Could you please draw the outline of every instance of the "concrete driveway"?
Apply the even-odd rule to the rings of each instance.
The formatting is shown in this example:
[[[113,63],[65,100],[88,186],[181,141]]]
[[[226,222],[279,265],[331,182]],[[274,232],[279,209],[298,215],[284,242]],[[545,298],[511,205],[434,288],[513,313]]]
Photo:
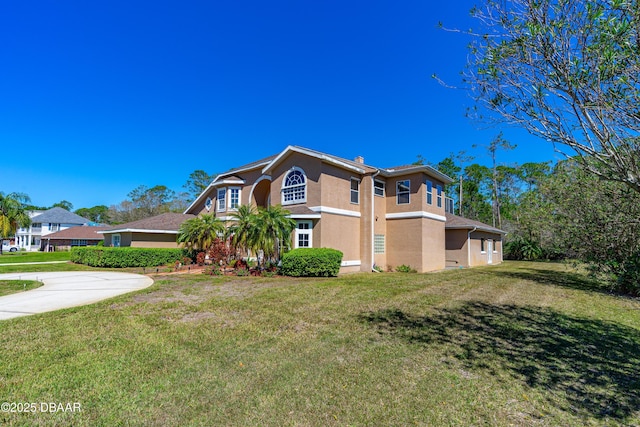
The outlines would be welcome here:
[[[130,273],[108,272],[58,272],[20,273],[0,274],[0,280],[33,280],[42,281],[44,285],[36,289],[0,297],[0,320],[57,310],[65,308],[89,304],[116,296],[148,287],[154,283],[152,279],[146,276]]]

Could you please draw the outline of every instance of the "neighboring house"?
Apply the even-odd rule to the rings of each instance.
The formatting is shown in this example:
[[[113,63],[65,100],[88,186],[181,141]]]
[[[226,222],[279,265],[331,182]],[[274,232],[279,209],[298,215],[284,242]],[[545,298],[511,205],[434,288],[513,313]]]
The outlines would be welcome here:
[[[49,234],[70,228],[88,224],[89,220],[59,207],[55,207],[45,211],[38,211],[30,212],[31,224],[29,228],[19,228],[16,233],[16,244],[23,250],[31,251],[44,250],[44,243],[43,238]]]
[[[451,206],[443,191],[444,185],[453,182],[450,178],[428,165],[414,165],[391,168],[378,168],[364,164],[364,159],[360,156],[353,161],[298,146],[289,146],[278,154],[240,167],[219,175],[184,213],[195,215],[213,213],[222,220],[231,220],[231,215],[240,205],[249,204],[256,206],[281,205],[290,212],[297,225],[293,239],[293,247],[330,247],[344,252],[341,272],[371,271],[374,264],[383,268],[408,265],[422,272],[440,270],[446,268],[445,206]]]
[[[74,227],[50,234],[42,238],[44,245],[44,250],[47,251],[68,250],[72,247],[81,246],[94,246],[104,241],[104,236],[99,232],[111,227],[101,226],[90,226],[86,225],[82,226]]]
[[[503,259],[503,252],[502,239],[506,232],[477,221],[471,220],[448,213],[447,212],[445,229],[446,231],[446,258],[448,267],[470,267],[482,265],[497,264],[501,263]]]
[[[105,246],[124,247],[167,248],[178,248],[177,235],[181,224],[188,219],[196,217],[195,215],[175,213],[166,213],[160,215],[111,227],[102,231]]]

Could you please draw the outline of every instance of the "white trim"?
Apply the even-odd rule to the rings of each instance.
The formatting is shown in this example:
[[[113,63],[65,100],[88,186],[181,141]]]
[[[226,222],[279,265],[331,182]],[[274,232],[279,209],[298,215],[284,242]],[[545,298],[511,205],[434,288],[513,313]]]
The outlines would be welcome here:
[[[131,232],[137,232],[153,234],[178,234],[178,230],[164,230],[142,229],[132,229],[129,228],[125,229],[107,230],[99,231],[95,233],[102,234],[113,234]]]
[[[271,176],[269,175],[263,175],[257,179],[253,184],[250,191],[249,195],[248,204],[250,205],[252,204],[253,194],[254,194],[254,190],[258,183],[264,180],[272,181],[271,180]],[[270,190],[269,193],[270,195]]]
[[[299,235],[307,235],[308,237],[309,246],[303,246],[311,249],[313,246],[313,221],[309,220],[302,220],[300,221],[296,221],[296,227],[294,231],[294,248],[299,248]],[[302,229],[298,227],[302,224],[308,225],[308,228],[304,228]]]
[[[343,168],[362,174],[364,174],[365,170],[348,164],[343,162],[328,155],[320,153],[313,152],[303,148],[295,147],[290,145],[283,150],[280,154],[267,165],[262,169],[262,173],[266,173],[273,167],[279,163],[282,159],[285,156],[291,152],[295,152],[319,159],[328,163],[331,163]]]
[[[225,187],[221,187],[223,188],[218,188],[216,191],[216,212],[223,212],[227,210],[227,188]],[[220,195],[221,191],[224,195],[224,199],[225,203],[223,208],[220,207],[220,203],[221,199],[220,200]]]
[[[347,260],[341,262],[341,267],[358,266],[362,265],[361,264],[361,260]]]
[[[307,199],[308,181],[307,175],[303,169],[297,166],[292,166],[284,175],[280,191],[281,199],[281,205],[284,206],[289,205],[306,203]],[[304,197],[288,201],[285,201],[285,190],[287,190],[298,187],[304,186]],[[287,180],[290,174],[297,171],[302,174],[304,180],[303,184],[292,185],[286,186]]]
[[[360,212],[356,211],[349,210],[329,207],[325,206],[316,206],[308,208],[315,212],[332,214],[359,218],[362,216]]]
[[[247,182],[246,181],[242,179],[222,179],[224,180],[214,182],[212,186],[216,187],[220,185],[243,185]]]
[[[319,219],[321,218],[321,214],[291,214],[286,216],[289,218],[296,219]]]
[[[242,193],[242,187],[236,186],[232,187],[229,187],[227,191],[228,191],[228,199],[229,201],[228,206],[228,210],[233,211],[237,211],[238,209],[242,204],[242,199],[241,201]],[[237,188],[238,192],[237,206],[235,207],[232,206],[232,190],[236,190]]]
[[[445,216],[432,213],[424,211],[413,211],[411,212],[389,213],[385,215],[385,218],[390,220],[397,219],[424,218],[432,219],[443,222],[446,222],[446,218]]]
[[[403,180],[398,180],[395,182],[396,184],[395,192],[396,206],[405,205],[409,205],[411,202],[411,179],[401,179]],[[398,191],[398,184],[402,182],[408,182],[408,189],[407,193],[408,199],[407,203],[399,203],[399,197],[400,193]]]
[[[350,202],[351,204],[358,205],[360,204],[360,195],[361,179],[357,177],[352,176],[350,179]],[[352,195],[353,195],[353,191],[356,191],[358,201],[354,203],[351,199]],[[351,185],[353,181],[357,181],[357,190],[353,190],[353,188],[351,188]]]
[[[386,197],[386,181],[381,180],[373,178],[373,176],[372,175],[373,182],[374,180],[373,188],[373,192],[374,196],[379,197]],[[382,186],[383,194],[381,195],[376,194],[375,192],[376,186],[375,188],[375,183],[380,183],[384,186]]]
[[[235,219],[234,217],[230,216],[217,216],[215,217],[222,221],[234,221]]]

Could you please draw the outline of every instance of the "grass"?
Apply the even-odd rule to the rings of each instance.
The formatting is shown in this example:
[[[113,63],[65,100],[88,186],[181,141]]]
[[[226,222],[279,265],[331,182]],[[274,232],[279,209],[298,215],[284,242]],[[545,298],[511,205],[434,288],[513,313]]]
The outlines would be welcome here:
[[[25,280],[12,280],[8,281],[4,280],[0,280],[0,296],[3,296],[15,293],[31,290],[42,286],[41,282]]]
[[[0,264],[13,263],[38,262],[59,261],[70,261],[70,252],[66,251],[56,252],[25,252],[27,251],[9,252],[4,251],[0,258]]]
[[[325,280],[184,275],[156,276],[156,284],[145,290],[92,305],[1,322],[0,391],[5,402],[81,402],[81,413],[0,414],[0,423],[15,425],[261,425],[268,426],[319,425],[519,425],[640,425],[640,301],[606,294],[584,275],[561,264],[510,262],[500,266],[426,274],[356,274]]]

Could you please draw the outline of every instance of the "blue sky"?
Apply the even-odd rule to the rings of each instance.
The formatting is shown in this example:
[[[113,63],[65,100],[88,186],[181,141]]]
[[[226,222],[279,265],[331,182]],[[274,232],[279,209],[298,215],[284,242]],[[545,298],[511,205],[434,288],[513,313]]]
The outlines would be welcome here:
[[[449,27],[468,28],[475,25],[468,15],[474,1],[427,2],[423,0],[391,1],[278,0],[270,1],[119,1],[100,2],[43,0],[36,2],[5,2],[0,21],[0,142],[4,155],[0,192],[26,192],[34,204],[46,206],[67,199],[77,208],[117,204],[139,185],[163,185],[180,192],[190,173],[199,168],[213,174],[278,152],[291,143],[350,158],[361,154],[370,165],[385,167],[411,163],[420,155],[435,163],[451,153],[465,150],[481,163],[489,163],[483,149],[470,146],[488,144],[500,130],[472,122],[463,115],[472,101],[464,91],[444,88],[430,77],[434,73],[456,85],[467,55],[465,36],[437,29],[439,20]],[[506,164],[557,159],[550,144],[516,129],[504,128],[505,137],[519,147],[498,159]]]

